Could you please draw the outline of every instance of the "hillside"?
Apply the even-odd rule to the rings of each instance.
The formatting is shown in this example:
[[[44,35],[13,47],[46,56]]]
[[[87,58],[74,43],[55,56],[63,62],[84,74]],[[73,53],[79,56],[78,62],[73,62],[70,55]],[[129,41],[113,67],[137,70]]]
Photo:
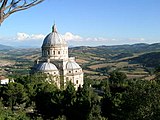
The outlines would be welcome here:
[[[69,56],[72,57],[76,57],[76,61],[80,64],[84,71],[86,77],[93,79],[104,79],[108,77],[108,73],[112,71],[117,69],[127,74],[128,78],[144,78],[150,75],[155,67],[160,65],[160,43],[156,43],[154,44],[140,44],[128,45],[106,46],[101,46],[93,47],[85,46],[75,47],[69,48]],[[35,59],[36,59],[41,56],[41,51],[40,49],[30,48],[31,49],[25,48],[27,49],[18,49],[4,50],[0,50],[0,74],[3,75],[3,74],[10,75],[14,73],[17,74],[28,74],[30,69],[31,68],[33,64]]]
[[[150,44],[144,44],[140,43],[142,44],[125,45],[109,46],[87,47],[85,46],[78,47],[74,47],[69,49],[70,56],[77,56],[77,58],[81,58],[86,60],[89,59],[90,63],[93,59],[95,61],[100,60],[102,62],[117,62],[131,60],[134,62],[135,61],[137,63],[143,63],[139,60],[135,60],[139,58],[140,60],[143,57],[149,57],[150,59],[150,60],[146,62],[153,61],[154,58],[157,59],[158,59],[156,55],[154,56],[155,52],[160,52],[160,43]],[[154,67],[158,65],[153,65],[150,67]],[[141,56],[145,54],[147,55],[143,56]],[[155,62],[154,62],[155,64],[157,63]],[[87,56],[89,57],[84,57]]]
[[[13,47],[0,44],[0,50],[6,50],[13,49]]]
[[[84,46],[78,47],[74,47],[70,49],[73,50],[78,51],[84,53],[82,52],[87,52],[92,53],[97,55],[108,55],[112,54],[125,53],[140,53],[148,51],[149,52],[153,51],[160,50],[160,43],[151,44],[147,44],[141,43],[140,44],[126,45],[121,45],[109,46],[105,46],[89,47]],[[108,56],[104,56],[106,57]]]
[[[70,51],[70,55],[72,56],[76,56],[78,61],[80,62],[86,73],[87,74],[91,74],[90,78],[94,78],[98,79],[103,78],[109,74],[107,73],[116,69],[126,73],[127,74],[129,78],[146,77],[151,73],[155,67],[160,65],[158,55],[160,52],[160,43],[150,44],[146,44],[140,43],[142,44],[124,45],[108,46],[88,47],[84,46],[71,48]]]
[[[143,65],[143,66],[150,67],[158,67],[160,64],[160,52],[150,52],[152,53],[147,53],[134,58],[129,59],[129,62],[132,63],[139,63]]]

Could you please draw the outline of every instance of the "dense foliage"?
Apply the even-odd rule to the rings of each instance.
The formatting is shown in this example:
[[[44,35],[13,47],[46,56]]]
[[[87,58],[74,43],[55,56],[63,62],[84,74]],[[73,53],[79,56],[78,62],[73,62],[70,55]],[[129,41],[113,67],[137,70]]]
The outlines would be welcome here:
[[[69,82],[65,90],[59,89],[53,84],[50,84],[44,80],[46,80],[46,75],[35,74],[31,76],[15,77],[15,82],[4,86],[0,86],[0,120],[27,120],[31,119],[40,120],[45,119],[52,120],[56,119],[57,120],[139,120],[155,120],[160,119],[160,99],[159,101],[160,85],[159,80],[157,75],[154,81],[138,80],[127,80],[126,75],[123,73],[116,71],[112,71],[110,75],[109,79],[103,80],[98,82],[86,79],[83,88],[79,88],[76,91],[73,84]],[[156,74],[159,75],[159,68],[156,69]]]

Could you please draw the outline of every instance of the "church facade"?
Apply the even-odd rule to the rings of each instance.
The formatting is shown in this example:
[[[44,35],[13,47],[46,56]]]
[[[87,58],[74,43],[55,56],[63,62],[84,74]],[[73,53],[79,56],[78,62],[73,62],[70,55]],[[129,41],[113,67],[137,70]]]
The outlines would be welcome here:
[[[68,57],[68,46],[66,42],[61,35],[57,32],[56,25],[54,24],[52,28],[52,32],[47,35],[44,40],[41,48],[42,50],[42,56],[38,59],[35,62],[35,64],[32,69],[32,73],[34,73],[39,72],[49,74],[47,75],[52,76],[52,78],[50,82],[54,82],[59,88],[63,86],[64,88],[66,84],[66,83],[70,81],[74,84],[76,90],[80,85],[82,88],[83,82],[83,73],[82,69],[76,62],[74,57]]]

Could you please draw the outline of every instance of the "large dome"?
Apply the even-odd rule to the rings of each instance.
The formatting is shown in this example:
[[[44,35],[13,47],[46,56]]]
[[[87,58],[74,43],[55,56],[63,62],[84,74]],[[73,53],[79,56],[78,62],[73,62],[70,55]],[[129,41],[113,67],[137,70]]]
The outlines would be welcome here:
[[[50,71],[58,71],[57,67],[53,64],[51,63],[46,62],[38,64],[36,69],[38,70],[36,71],[45,71],[43,72]]]
[[[67,45],[67,44],[61,35],[59,34],[58,33],[56,29],[55,23],[54,26],[52,28],[52,33],[48,34],[45,38],[43,42],[42,48],[44,46],[49,46],[62,45]]]

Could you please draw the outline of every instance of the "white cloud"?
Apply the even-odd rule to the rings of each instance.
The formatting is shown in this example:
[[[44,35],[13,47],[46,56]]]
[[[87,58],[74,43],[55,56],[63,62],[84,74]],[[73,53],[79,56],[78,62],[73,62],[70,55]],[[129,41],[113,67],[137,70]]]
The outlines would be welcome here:
[[[87,37],[85,38],[78,35],[76,35],[70,32],[67,32],[63,35],[62,35],[66,41],[76,41],[74,42],[78,41],[76,42],[81,41],[89,41],[93,42],[91,41],[98,42],[102,42],[109,41],[113,41],[111,40],[115,41],[117,39],[112,39],[100,37],[92,37],[94,38],[90,37]]]
[[[24,33],[19,32],[19,34],[18,32],[16,36],[17,40],[21,41],[32,40],[43,40],[45,36],[46,35],[40,34],[31,34],[31,35]]]
[[[100,37],[95,38],[97,37],[92,38],[90,37],[85,38],[78,35],[76,35],[70,32],[67,32],[63,35],[61,36],[67,41],[76,41],[74,42],[78,41],[76,42],[81,41],[89,41],[93,42],[91,41],[98,42],[102,42],[111,41],[115,41],[115,39],[112,39]],[[16,38],[16,39],[20,41],[33,40],[43,40],[45,37],[45,35],[41,34],[32,34],[30,35],[26,33],[21,32],[17,33]]]
[[[36,35],[32,34],[31,37],[31,39],[35,40],[39,39],[38,40],[44,39],[45,37],[46,36],[42,34],[38,34]]]
[[[17,40],[21,41],[30,40],[43,40],[45,37],[45,35],[41,34],[33,34],[29,35],[29,34],[23,32],[19,32],[19,34],[18,32],[16,36]],[[61,36],[67,41],[73,41],[82,40],[83,38],[81,36],[72,34],[71,32],[67,32],[63,35]]]
[[[130,42],[145,42],[145,38],[128,38],[127,41]]]
[[[70,32],[67,32],[61,36],[68,42],[68,45],[79,45],[77,46],[84,45],[89,45],[93,46],[102,45],[112,45],[129,44],[140,43],[150,41],[152,40],[141,38],[116,38],[98,37],[83,37],[79,35],[74,34]],[[28,34],[24,32],[19,32],[14,36],[7,37],[1,36],[0,37],[0,44],[17,45],[21,46],[26,45],[30,46],[33,45],[41,46],[42,42],[46,35],[42,34]],[[152,43],[151,41],[150,43]]]
[[[25,33],[17,33],[17,40],[21,40],[19,41],[23,40],[21,41],[28,39],[29,37],[29,35]]]
[[[111,41],[113,40],[109,38],[97,37],[98,38],[95,37],[93,38],[86,38],[87,42],[88,41],[100,42],[104,42]]]
[[[66,41],[71,41],[72,40],[74,41],[78,40],[82,40],[82,37],[78,35],[75,35],[70,32],[67,32],[63,35],[62,35]]]

